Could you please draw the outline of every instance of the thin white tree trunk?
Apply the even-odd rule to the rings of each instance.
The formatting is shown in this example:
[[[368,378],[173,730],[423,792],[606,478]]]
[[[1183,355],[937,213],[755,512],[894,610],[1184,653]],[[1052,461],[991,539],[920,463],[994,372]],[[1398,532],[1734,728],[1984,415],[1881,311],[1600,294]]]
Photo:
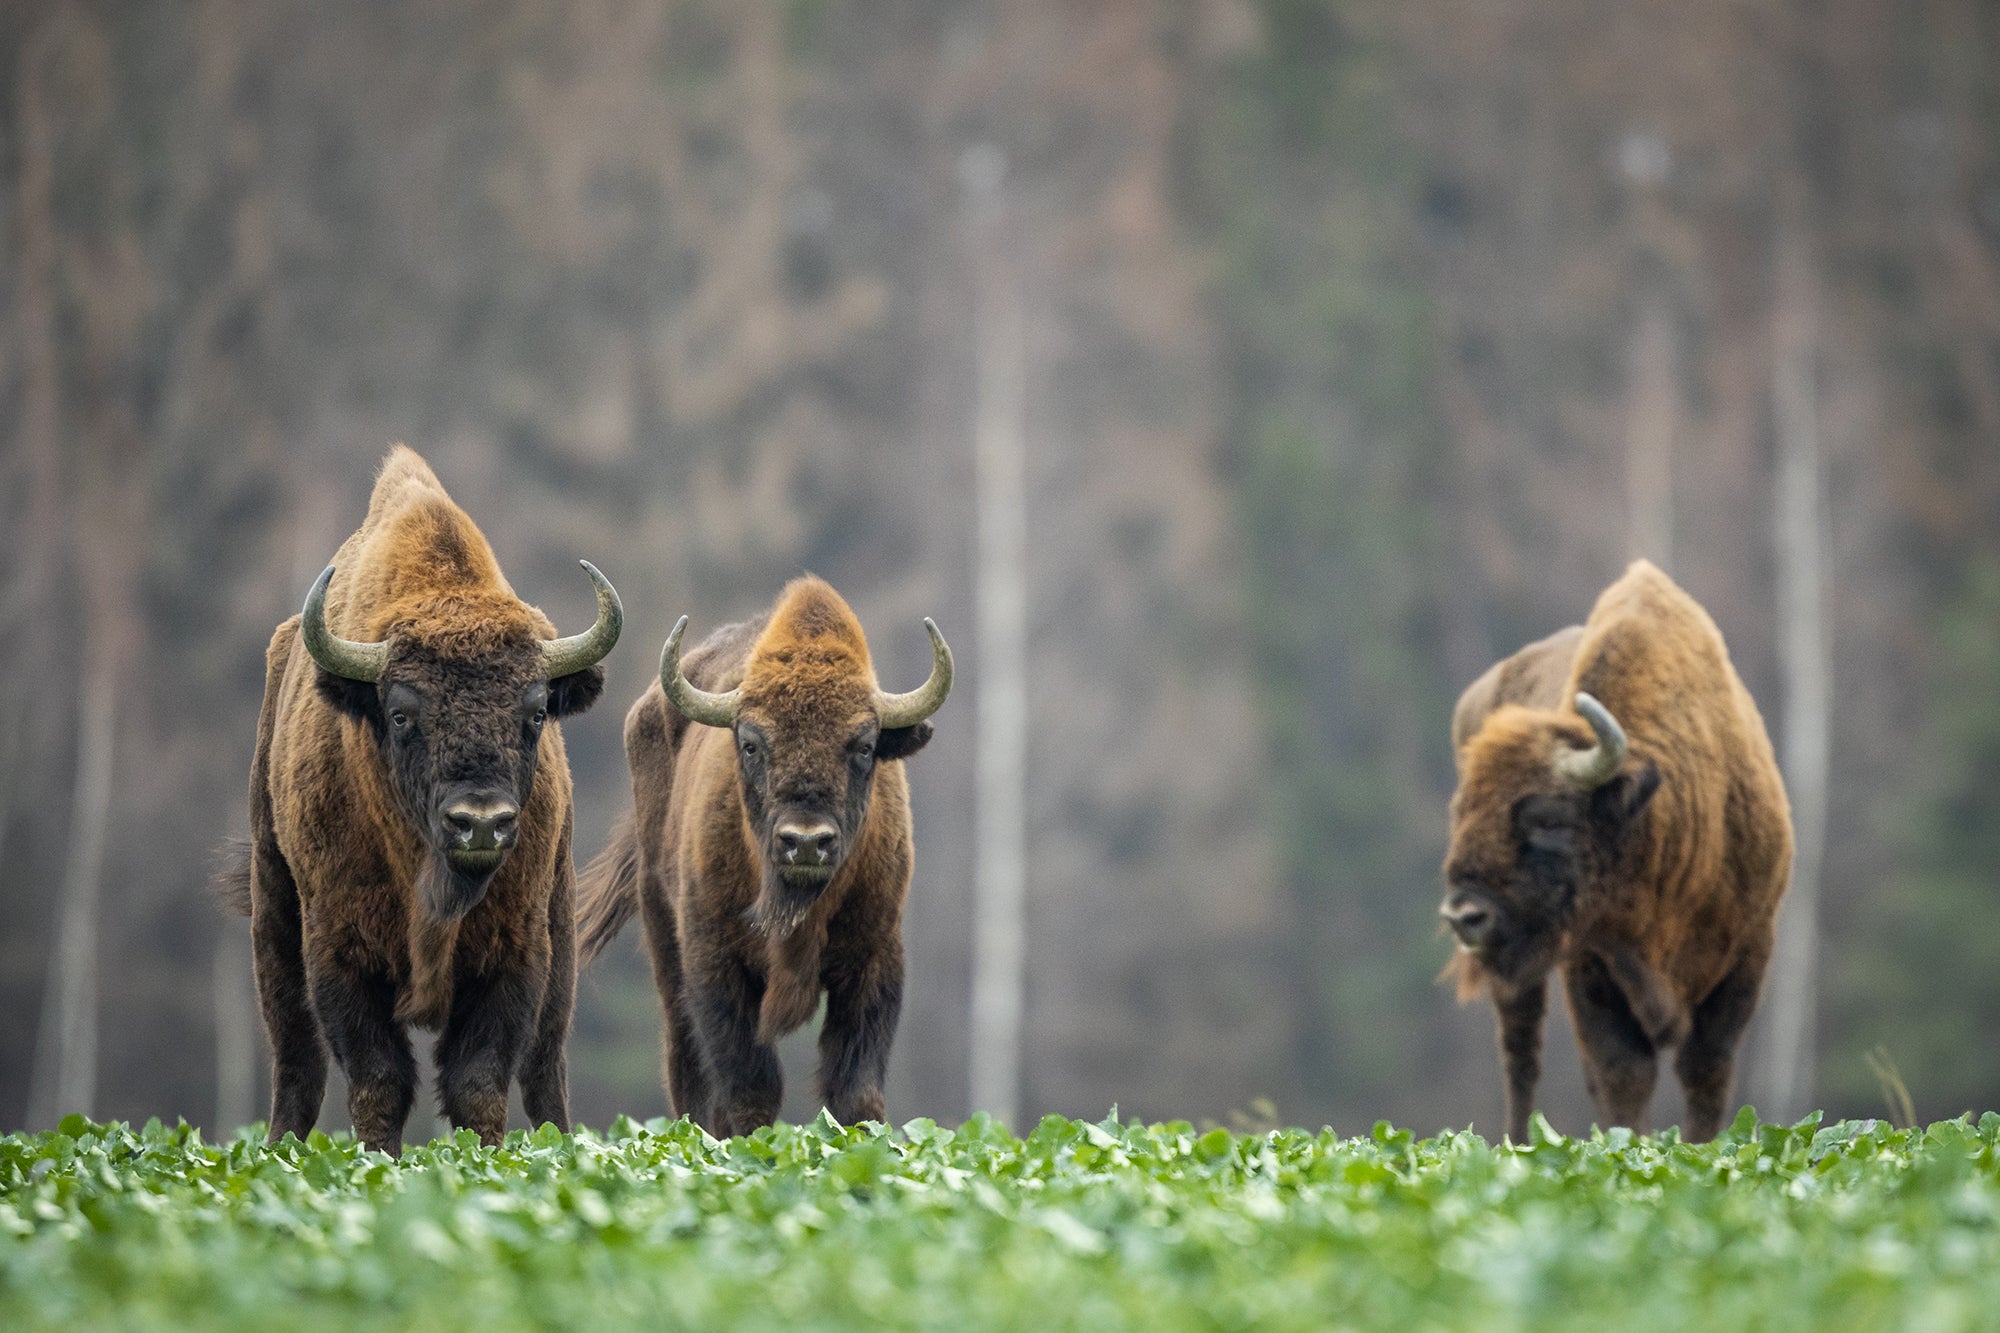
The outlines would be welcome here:
[[[0,721],[0,748],[0,866],[6,866],[5,848],[15,784],[14,775],[22,725],[19,706],[8,707],[5,717]]]
[[[216,1094],[215,1115],[210,1137],[219,1140],[252,1121],[256,1114],[256,1078],[257,1040],[253,1014],[255,1002],[247,941],[235,930],[222,933],[212,967],[212,988],[216,1042]]]
[[[1674,333],[1663,300],[1651,295],[1644,303],[1633,336],[1628,367],[1627,476],[1630,556],[1648,558],[1665,570],[1672,569],[1673,487],[1672,457],[1677,427],[1678,379]]]
[[[1019,302],[1000,229],[1004,159],[997,148],[984,144],[968,151],[962,167],[972,218],[972,240],[979,267],[974,315],[977,364],[975,435],[977,646],[976,876],[970,1024],[969,1089],[971,1109],[985,1111],[1011,1127],[1018,1122],[1021,1081],[1025,951],[1025,779],[1027,714],[1024,652],[1027,610],[1024,438],[1024,351]]]
[[[56,946],[47,980],[30,1102],[30,1123],[48,1125],[72,1111],[92,1115],[96,1089],[98,1019],[97,1002],[98,922],[103,858],[113,776],[117,669],[112,645],[100,638],[89,646],[84,687],[79,703],[77,766],[71,808],[69,852],[62,881]],[[105,608],[104,614],[120,614],[120,608]]]
[[[1776,522],[1779,644],[1785,687],[1779,756],[1793,813],[1795,849],[1791,884],[1779,921],[1776,949],[1768,983],[1769,1035],[1759,1105],[1766,1115],[1790,1119],[1804,1113],[1813,1101],[1817,1029],[1817,962],[1820,946],[1820,877],[1826,830],[1832,711],[1832,667],[1825,584],[1827,549],[1821,431],[1817,412],[1815,276],[1796,201],[1789,196],[1781,207],[1776,259],[1773,405],[1777,452]]]

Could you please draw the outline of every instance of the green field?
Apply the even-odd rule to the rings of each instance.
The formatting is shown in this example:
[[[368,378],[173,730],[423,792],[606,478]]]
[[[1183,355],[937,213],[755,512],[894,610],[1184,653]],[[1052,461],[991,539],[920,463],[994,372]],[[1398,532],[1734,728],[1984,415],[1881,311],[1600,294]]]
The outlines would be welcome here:
[[[719,1143],[684,1122],[618,1123],[608,1132],[515,1134],[496,1151],[444,1140],[392,1160],[337,1136],[265,1148],[249,1137],[215,1146],[189,1128],[95,1126],[74,1117],[59,1132],[0,1138],[0,1321],[12,1328],[110,1326],[516,1328],[541,1326],[1195,1328],[1944,1328],[2000,1326],[2000,1114],[1900,1131],[1876,1121],[1762,1126],[1747,1113],[1711,1146],[1615,1133],[1568,1140],[1538,1127],[1532,1147],[1496,1147],[1467,1132],[1420,1140],[1383,1126],[1365,1138],[1286,1130],[1252,1136],[1169,1125],[1048,1119],[1021,1141],[980,1118],[956,1131],[918,1120],[896,1131],[812,1123]]]

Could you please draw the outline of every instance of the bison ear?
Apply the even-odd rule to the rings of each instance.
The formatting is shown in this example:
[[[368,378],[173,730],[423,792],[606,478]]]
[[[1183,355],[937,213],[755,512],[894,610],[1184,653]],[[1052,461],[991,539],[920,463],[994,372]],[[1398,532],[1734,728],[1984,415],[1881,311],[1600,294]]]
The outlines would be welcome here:
[[[885,730],[879,734],[876,751],[877,757],[883,760],[902,760],[918,752],[929,742],[935,732],[930,721],[922,721],[908,727]]]
[[[585,711],[595,703],[602,694],[605,684],[605,672],[601,665],[593,665],[582,670],[549,680],[548,709],[550,716],[560,718],[576,715]]]
[[[1658,791],[1662,778],[1654,761],[1646,758],[1634,770],[1622,772],[1592,793],[1593,804],[1599,816],[1621,830],[1635,822]]]
[[[319,694],[341,714],[367,722],[379,732],[384,724],[379,688],[375,683],[355,680],[333,674],[315,665],[316,683]]]

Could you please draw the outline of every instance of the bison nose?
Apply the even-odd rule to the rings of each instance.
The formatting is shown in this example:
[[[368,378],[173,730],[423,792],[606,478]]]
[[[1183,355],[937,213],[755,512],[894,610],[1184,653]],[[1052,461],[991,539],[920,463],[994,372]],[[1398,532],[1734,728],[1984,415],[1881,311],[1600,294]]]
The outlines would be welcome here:
[[[504,802],[467,802],[456,804],[444,812],[443,819],[456,851],[500,851],[512,846],[517,834],[518,810],[513,804]]]
[[[839,836],[837,828],[829,822],[822,820],[807,822],[789,822],[779,825],[775,831],[780,859],[788,865],[823,866],[832,862],[838,850]]]
[[[1477,948],[1487,940],[1493,929],[1495,915],[1488,905],[1473,895],[1458,893],[1448,898],[1439,912],[1460,942],[1468,948]]]

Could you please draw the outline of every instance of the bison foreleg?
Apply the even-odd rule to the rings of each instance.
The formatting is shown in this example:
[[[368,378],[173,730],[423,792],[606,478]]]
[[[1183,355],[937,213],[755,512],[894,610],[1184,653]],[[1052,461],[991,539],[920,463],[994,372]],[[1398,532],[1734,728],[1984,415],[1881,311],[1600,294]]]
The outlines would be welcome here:
[[[1583,1058],[1586,1082],[1601,1119],[1610,1126],[1625,1126],[1643,1132],[1657,1073],[1657,1059],[1654,1045],[1601,957],[1594,953],[1583,953],[1569,963],[1564,976],[1572,1020]]]
[[[525,1111],[532,1124],[551,1123],[566,1134],[571,1128],[568,1100],[566,1049],[573,1015],[577,965],[574,870],[567,823],[557,851],[554,883],[549,904],[549,930],[552,950],[548,980],[543,994],[532,1044],[523,1060],[519,1078]]]
[[[888,1056],[899,1018],[903,985],[903,962],[900,944],[892,939],[856,968],[834,967],[827,970],[827,1006],[819,1044],[821,1059],[818,1078],[824,1106],[843,1124],[886,1119],[883,1089]]]
[[[450,1013],[437,1044],[438,1092],[441,1108],[453,1127],[474,1129],[484,1146],[497,1146],[505,1135],[509,1088],[518,1060],[533,1035],[544,987],[523,967],[499,973],[460,979],[455,988]]]
[[[368,1149],[399,1154],[402,1131],[414,1098],[416,1067],[404,1027],[394,1019],[395,989],[386,976],[359,973],[331,964],[312,970],[311,989],[314,1010],[349,1084],[349,1110],[355,1133]]]
[[[1546,983],[1539,980],[1504,997],[1495,996],[1497,1038],[1502,1058],[1505,1084],[1508,1137],[1518,1144],[1527,1142],[1528,1123],[1541,1070],[1542,1032],[1546,1006]]]
[[[1675,1071],[1682,1085],[1687,1106],[1684,1130],[1688,1141],[1703,1142],[1713,1137],[1720,1127],[1732,1081],[1734,1054],[1754,1010],[1769,954],[1766,947],[1741,960],[1695,1009],[1688,1037],[1678,1052]]]
[[[1620,941],[1600,951],[1608,970],[1622,992],[1632,1013],[1656,1049],[1679,1046],[1687,1035],[1689,1019],[1686,1007],[1669,983],[1632,943]]]
[[[782,1072],[775,1046],[757,1040],[762,986],[739,962],[726,958],[701,961],[689,958],[681,1001],[690,1008],[710,1092],[706,1107],[689,1108],[706,1130],[718,1137],[744,1134],[775,1121],[782,1104]]]

